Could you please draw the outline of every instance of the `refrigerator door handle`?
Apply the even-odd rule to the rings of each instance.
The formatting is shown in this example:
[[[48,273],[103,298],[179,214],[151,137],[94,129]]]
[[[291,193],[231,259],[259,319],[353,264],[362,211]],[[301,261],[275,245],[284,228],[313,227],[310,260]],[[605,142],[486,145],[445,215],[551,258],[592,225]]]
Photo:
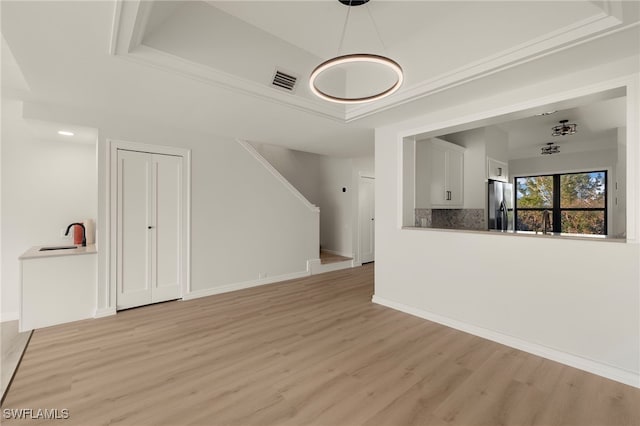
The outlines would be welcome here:
[[[500,211],[501,221],[501,227],[500,227],[503,231],[508,229],[508,225],[507,222],[508,218],[506,206],[504,200],[500,202],[499,213]]]

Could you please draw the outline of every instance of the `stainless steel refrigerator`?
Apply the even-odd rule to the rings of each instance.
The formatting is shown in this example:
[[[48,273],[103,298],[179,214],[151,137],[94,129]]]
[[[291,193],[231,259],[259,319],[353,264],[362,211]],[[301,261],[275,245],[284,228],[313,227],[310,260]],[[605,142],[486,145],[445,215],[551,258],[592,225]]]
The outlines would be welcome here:
[[[488,180],[488,229],[495,229],[505,231],[510,231],[514,230],[514,215],[513,206],[514,202],[513,197],[513,184],[494,180]]]

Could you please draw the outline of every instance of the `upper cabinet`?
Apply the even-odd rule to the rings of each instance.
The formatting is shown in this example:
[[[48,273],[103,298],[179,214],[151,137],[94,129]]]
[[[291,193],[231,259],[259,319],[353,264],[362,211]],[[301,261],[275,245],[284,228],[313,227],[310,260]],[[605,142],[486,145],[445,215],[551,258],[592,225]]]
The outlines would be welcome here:
[[[439,139],[433,138],[430,144],[430,195],[431,207],[436,208],[462,208],[464,200],[463,198],[464,176],[464,148],[454,144]]]
[[[508,164],[497,160],[491,157],[487,157],[487,178],[493,180],[508,182],[509,180],[508,168]]]

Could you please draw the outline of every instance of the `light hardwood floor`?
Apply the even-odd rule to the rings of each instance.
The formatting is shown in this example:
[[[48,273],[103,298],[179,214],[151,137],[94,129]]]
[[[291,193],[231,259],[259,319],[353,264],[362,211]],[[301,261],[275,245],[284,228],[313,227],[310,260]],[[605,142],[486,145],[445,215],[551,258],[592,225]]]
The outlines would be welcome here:
[[[362,425],[373,426],[398,425],[640,425],[640,390],[371,303],[374,265],[356,268],[184,302],[170,302],[122,312],[116,316],[36,330],[4,404],[4,408],[68,408],[71,419],[52,423],[86,425],[109,424],[136,425]],[[31,422],[39,425],[47,423],[40,420]],[[22,423],[5,420],[3,424]]]
[[[5,393],[9,386],[12,378],[19,364],[23,354],[31,336],[32,332],[18,332],[18,320],[13,320],[0,323],[0,343],[1,347],[0,374],[0,393],[4,399]]]
[[[339,255],[322,250],[320,252],[320,256],[321,264],[327,264],[352,260],[352,258]]]

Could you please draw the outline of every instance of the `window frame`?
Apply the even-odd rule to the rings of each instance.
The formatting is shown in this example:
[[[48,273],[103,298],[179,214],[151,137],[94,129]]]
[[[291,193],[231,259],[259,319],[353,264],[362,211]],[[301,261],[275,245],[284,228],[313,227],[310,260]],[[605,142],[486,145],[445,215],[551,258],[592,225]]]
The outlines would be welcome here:
[[[562,233],[562,211],[595,211],[604,213],[604,234],[579,234],[582,235],[608,235],[608,193],[609,189],[608,174],[608,170],[602,169],[596,170],[554,173],[546,173],[534,175],[526,175],[514,177],[513,185],[514,187],[514,199],[513,203],[514,207],[514,230],[517,231],[518,217],[518,211],[538,211],[543,212],[548,209],[552,215],[552,232],[557,233]],[[583,174],[590,174],[593,173],[604,173],[604,207],[573,207],[561,208],[561,177],[566,175]],[[545,177],[550,175],[553,179],[552,208],[546,208],[543,207],[539,208],[534,207],[518,208],[518,187],[517,183],[519,179],[539,177]]]

